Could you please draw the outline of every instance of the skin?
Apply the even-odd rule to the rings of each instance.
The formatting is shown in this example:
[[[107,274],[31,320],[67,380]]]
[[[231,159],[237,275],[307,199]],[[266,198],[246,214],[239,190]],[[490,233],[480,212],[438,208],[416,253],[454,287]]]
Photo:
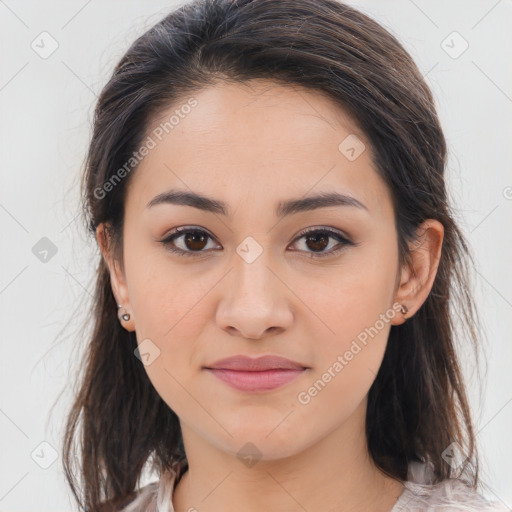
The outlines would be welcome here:
[[[255,80],[245,84],[218,83],[193,95],[199,103],[142,161],[130,180],[125,207],[123,264],[109,242],[103,225],[98,226],[97,239],[110,270],[113,294],[131,316],[122,326],[136,333],[139,343],[148,338],[161,352],[145,369],[154,387],[180,420],[190,470],[178,482],[173,499],[176,512],[197,508],[203,512],[258,511],[390,511],[403,489],[403,484],[382,474],[368,455],[365,434],[366,397],[382,361],[390,329],[414,315],[429,294],[438,268],[444,226],[430,218],[422,226],[409,263],[399,269],[397,239],[391,195],[372,165],[370,143],[351,118],[322,93]],[[219,359],[238,354],[252,355],[277,354],[302,363],[310,369],[282,387],[259,394],[244,393],[226,385],[202,367]],[[332,206],[277,219],[273,210],[279,201],[332,190],[353,196],[368,207]],[[393,316],[318,394],[304,405],[297,396],[312,386],[364,330],[389,311]],[[200,193],[227,203],[232,217],[175,204],[145,205],[156,196],[173,188]],[[205,241],[186,244],[184,235],[173,242],[184,251],[204,251],[196,257],[174,255],[160,242],[179,225],[203,229],[209,236]],[[307,236],[297,237],[302,229],[330,227],[358,245],[346,245],[338,254],[314,259],[310,256],[339,247],[336,239],[328,238],[324,250]],[[354,133],[367,147],[353,162],[338,150],[339,143]],[[235,250],[249,236],[256,240],[263,252],[249,264]],[[258,448],[260,458],[251,468],[241,462],[236,453],[249,442]],[[154,128],[178,107],[172,105],[152,124]],[[392,307],[396,302],[409,308],[405,315]]]

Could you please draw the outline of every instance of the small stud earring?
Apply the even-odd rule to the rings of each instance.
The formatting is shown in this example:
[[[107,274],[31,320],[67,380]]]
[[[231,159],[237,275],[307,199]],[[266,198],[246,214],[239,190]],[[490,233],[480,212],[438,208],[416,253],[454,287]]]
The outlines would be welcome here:
[[[408,311],[408,309],[405,305],[401,305],[401,313],[405,315]]]
[[[130,315],[126,310],[126,309],[121,306],[123,305],[118,305],[118,317],[120,321],[126,321],[130,320]]]

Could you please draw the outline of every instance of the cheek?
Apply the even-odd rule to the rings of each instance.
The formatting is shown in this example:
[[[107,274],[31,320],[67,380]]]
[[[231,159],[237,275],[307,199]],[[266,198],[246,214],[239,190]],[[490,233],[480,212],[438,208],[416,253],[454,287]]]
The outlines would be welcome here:
[[[203,362],[198,341],[206,323],[209,319],[205,309],[208,293],[219,279],[207,272],[200,276],[193,265],[179,267],[171,262],[169,257],[156,251],[147,251],[144,255],[142,249],[134,247],[132,252],[127,252],[125,261],[130,301],[134,313],[138,344],[145,343],[155,355],[150,365],[145,365],[145,369],[152,383],[161,396],[171,400],[170,406],[180,408],[179,402],[183,401],[186,408],[187,395],[179,384],[185,382],[190,376],[193,364],[197,366]],[[146,262],[141,266],[140,261]]]
[[[130,284],[130,298],[135,316],[138,344],[152,342],[148,345],[157,355],[150,364],[145,366],[145,371],[156,390],[171,409],[185,415],[190,407],[189,379],[193,379],[200,373],[199,366],[202,362],[201,348],[198,344],[208,318],[205,308],[207,302],[205,298],[215,282],[209,279],[174,271],[168,261],[166,265],[158,265],[156,257],[152,264],[137,269],[138,275],[133,275]]]
[[[131,305],[135,315],[137,335],[153,338],[167,344],[180,337],[180,332],[186,332],[188,337],[192,337],[201,324],[197,320],[201,310],[201,300],[215,284],[213,278],[208,272],[198,273],[198,266],[177,263],[176,259],[159,247],[155,247],[133,244],[129,247],[129,241],[127,238],[127,249],[125,262],[129,297]]]
[[[331,268],[328,272],[318,273],[313,277],[302,277],[297,282],[299,286],[294,287],[294,291],[305,299],[306,304],[319,320],[327,341],[343,344],[349,342],[360,333],[374,325],[385,314],[392,315],[396,314],[392,308],[393,296],[396,273],[396,256],[392,250],[373,252],[374,248],[368,247],[367,250],[352,254],[337,267]],[[377,329],[382,330],[380,321]]]
[[[356,284],[335,289],[327,296],[317,297],[317,305],[320,311],[319,315],[334,332],[332,335],[325,329],[328,334],[315,342],[314,368],[310,378],[298,392],[297,399],[303,418],[330,418],[325,423],[332,426],[344,423],[362,403],[375,379],[383,359],[391,326],[390,321],[396,311],[387,309],[387,292],[376,293],[374,276],[365,275],[369,282],[358,279]]]
[[[301,282],[301,292],[307,299],[308,308],[315,314],[316,324],[320,328],[315,345],[315,378],[321,378],[320,386],[324,384],[331,389],[336,389],[339,396],[350,397],[357,401],[365,395],[371,385],[379,369],[386,347],[392,320],[397,314],[396,310],[392,307],[397,255],[390,245],[386,251],[371,247],[352,258],[347,258],[339,268],[315,281],[314,287],[310,288],[310,293],[306,294],[309,279]],[[314,336],[313,323],[309,325],[310,337]]]

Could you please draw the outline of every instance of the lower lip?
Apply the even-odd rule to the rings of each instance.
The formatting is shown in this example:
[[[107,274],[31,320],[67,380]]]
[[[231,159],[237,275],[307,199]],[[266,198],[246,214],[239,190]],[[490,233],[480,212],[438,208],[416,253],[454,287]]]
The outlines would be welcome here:
[[[279,370],[257,371],[240,371],[221,369],[212,369],[208,368],[207,370],[220,379],[232,387],[242,391],[253,392],[265,391],[275,389],[291,381],[303,373],[306,369],[296,370]]]

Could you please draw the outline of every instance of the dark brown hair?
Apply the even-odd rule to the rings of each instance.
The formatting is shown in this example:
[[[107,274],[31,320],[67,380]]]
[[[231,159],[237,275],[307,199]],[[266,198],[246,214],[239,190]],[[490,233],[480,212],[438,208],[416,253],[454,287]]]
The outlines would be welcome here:
[[[392,193],[399,248],[399,266],[409,260],[408,242],[415,240],[417,227],[428,218],[438,219],[445,227],[441,259],[431,293],[416,314],[400,326],[392,326],[384,358],[368,397],[366,432],[369,453],[380,470],[397,479],[406,480],[409,461],[430,461],[437,480],[463,475],[475,488],[478,482],[477,448],[457,351],[456,327],[462,327],[460,341],[478,357],[477,318],[469,287],[471,255],[447,196],[444,177],[447,149],[431,92],[414,62],[396,38],[375,21],[355,9],[334,0],[196,0],[180,6],[136,40],[121,59],[101,93],[95,109],[93,131],[83,176],[83,212],[91,236],[101,222],[109,225],[113,246],[122,262],[122,233],[126,188],[136,167],[105,193],[105,187],[140,147],[152,122],[164,109],[219,81],[240,83],[260,78],[322,92],[354,118],[370,141],[375,167]],[[137,337],[119,324],[107,266],[99,256],[90,333],[75,398],[66,426],[63,455],[66,476],[81,507],[90,512],[97,510],[103,500],[121,505],[138,489],[142,472],[150,466],[159,473],[185,457],[178,416],[165,404],[151,384],[141,362],[134,355]],[[467,459],[457,476],[441,454],[453,442],[458,443]],[[80,481],[76,480],[74,465],[78,465]]]

